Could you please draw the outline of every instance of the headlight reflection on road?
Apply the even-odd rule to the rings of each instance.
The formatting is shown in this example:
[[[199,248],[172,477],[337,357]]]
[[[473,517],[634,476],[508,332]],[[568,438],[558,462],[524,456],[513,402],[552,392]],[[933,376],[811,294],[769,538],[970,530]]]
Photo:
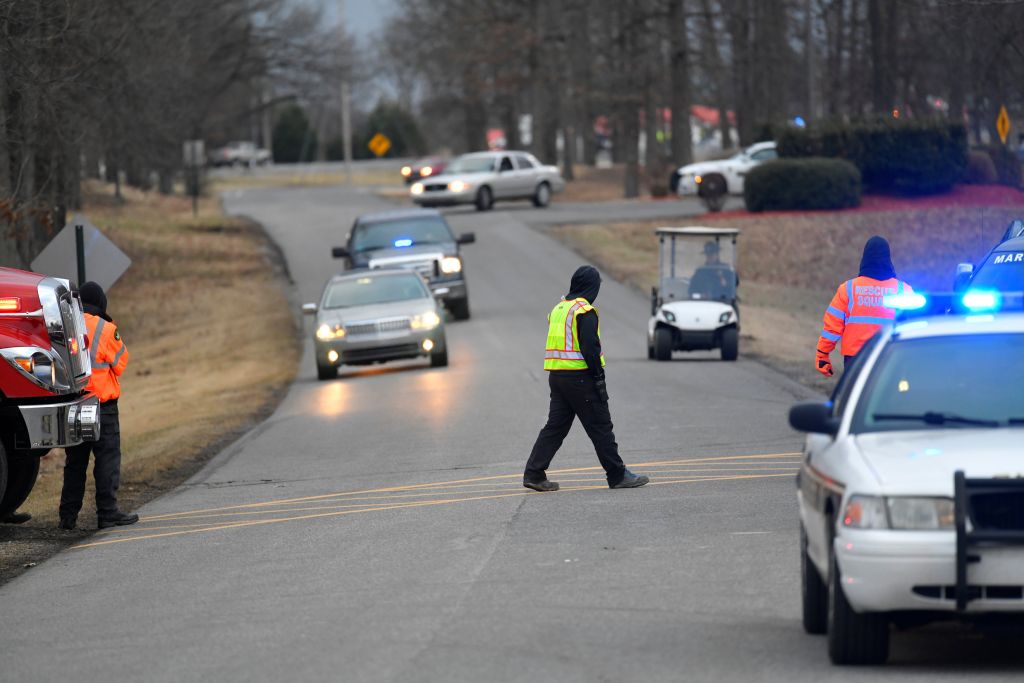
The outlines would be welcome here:
[[[334,418],[338,417],[349,411],[351,402],[352,388],[343,381],[336,380],[323,383],[319,386],[314,394],[315,405],[313,412],[321,417]]]

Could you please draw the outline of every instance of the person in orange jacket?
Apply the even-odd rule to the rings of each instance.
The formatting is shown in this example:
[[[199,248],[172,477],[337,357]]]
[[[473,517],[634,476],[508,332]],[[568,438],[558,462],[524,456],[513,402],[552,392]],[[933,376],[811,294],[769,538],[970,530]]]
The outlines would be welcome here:
[[[59,513],[59,528],[69,530],[74,529],[83,503],[90,453],[95,457],[93,472],[95,482],[98,528],[135,524],[139,519],[138,515],[120,512],[117,502],[117,492],[119,487],[121,458],[118,401],[120,394],[119,378],[127,366],[129,354],[116,326],[107,312],[107,298],[101,286],[94,282],[87,282],[81,286],[80,291],[90,343],[89,348],[92,372],[87,389],[100,400],[100,438],[95,442],[87,442],[66,449],[66,461]]]
[[[896,277],[888,242],[880,236],[873,236],[865,244],[858,276],[843,283],[839,286],[824,316],[823,329],[817,344],[816,365],[817,370],[828,377],[834,374],[830,354],[840,341],[845,366],[850,364],[870,338],[884,325],[891,324],[895,317],[895,310],[884,305],[884,296],[912,293],[911,286]]]

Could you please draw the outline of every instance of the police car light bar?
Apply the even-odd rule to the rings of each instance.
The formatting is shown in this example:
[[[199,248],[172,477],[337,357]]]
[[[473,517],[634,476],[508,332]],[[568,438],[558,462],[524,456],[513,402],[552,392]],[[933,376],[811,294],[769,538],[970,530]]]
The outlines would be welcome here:
[[[883,298],[883,306],[900,311],[910,311],[922,309],[928,304],[928,300],[924,295],[917,293],[908,293],[910,294],[888,295]]]
[[[972,312],[991,312],[1000,309],[1001,298],[1000,293],[995,291],[975,290],[968,290],[962,297],[961,302],[964,308]]]
[[[969,289],[965,292],[957,293],[939,293],[892,295],[883,298],[883,305],[896,310],[895,321],[904,321],[909,319],[950,314],[967,315],[1017,312],[1024,313],[1024,292],[1002,292],[994,290]]]

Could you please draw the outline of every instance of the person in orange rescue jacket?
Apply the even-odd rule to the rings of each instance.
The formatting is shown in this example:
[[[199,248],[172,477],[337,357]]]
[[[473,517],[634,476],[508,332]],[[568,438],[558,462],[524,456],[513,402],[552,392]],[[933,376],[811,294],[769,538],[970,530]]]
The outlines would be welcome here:
[[[860,265],[858,276],[843,283],[839,286],[824,316],[822,332],[817,344],[816,365],[818,371],[827,376],[834,375],[830,354],[839,342],[845,365],[850,364],[870,338],[884,325],[891,324],[895,316],[894,309],[886,307],[883,300],[885,296],[912,293],[912,287],[896,277],[888,242],[880,236],[873,236],[866,243]]]
[[[89,349],[92,371],[87,390],[97,396],[100,402],[100,438],[95,442],[87,442],[66,449],[66,460],[59,512],[59,527],[68,530],[74,529],[83,503],[90,453],[95,457],[93,472],[96,489],[97,520],[99,529],[134,524],[139,520],[138,515],[120,512],[117,502],[121,458],[118,401],[120,394],[119,378],[127,366],[129,354],[116,326],[107,312],[107,298],[101,286],[94,282],[87,282],[81,286],[80,291],[90,344]]]

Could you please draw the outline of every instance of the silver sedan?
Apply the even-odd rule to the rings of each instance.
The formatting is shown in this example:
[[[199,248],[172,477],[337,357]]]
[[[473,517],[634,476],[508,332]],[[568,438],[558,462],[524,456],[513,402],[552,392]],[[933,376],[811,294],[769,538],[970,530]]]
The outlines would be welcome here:
[[[564,191],[565,183],[557,167],[542,164],[531,154],[518,151],[502,151],[498,152],[482,152],[463,155],[451,162],[442,174],[416,182],[410,188],[410,197],[418,205],[428,207],[474,204],[478,210],[484,211],[490,209],[496,200],[529,199],[538,207],[547,207],[553,194]]]
[[[374,270],[351,272],[336,276],[327,283],[319,305],[310,302],[303,306],[303,313],[315,316],[314,344],[318,378],[322,380],[336,377],[340,365],[362,365],[409,358],[428,357],[433,368],[447,366],[448,359],[443,312],[421,276],[407,270]]]

